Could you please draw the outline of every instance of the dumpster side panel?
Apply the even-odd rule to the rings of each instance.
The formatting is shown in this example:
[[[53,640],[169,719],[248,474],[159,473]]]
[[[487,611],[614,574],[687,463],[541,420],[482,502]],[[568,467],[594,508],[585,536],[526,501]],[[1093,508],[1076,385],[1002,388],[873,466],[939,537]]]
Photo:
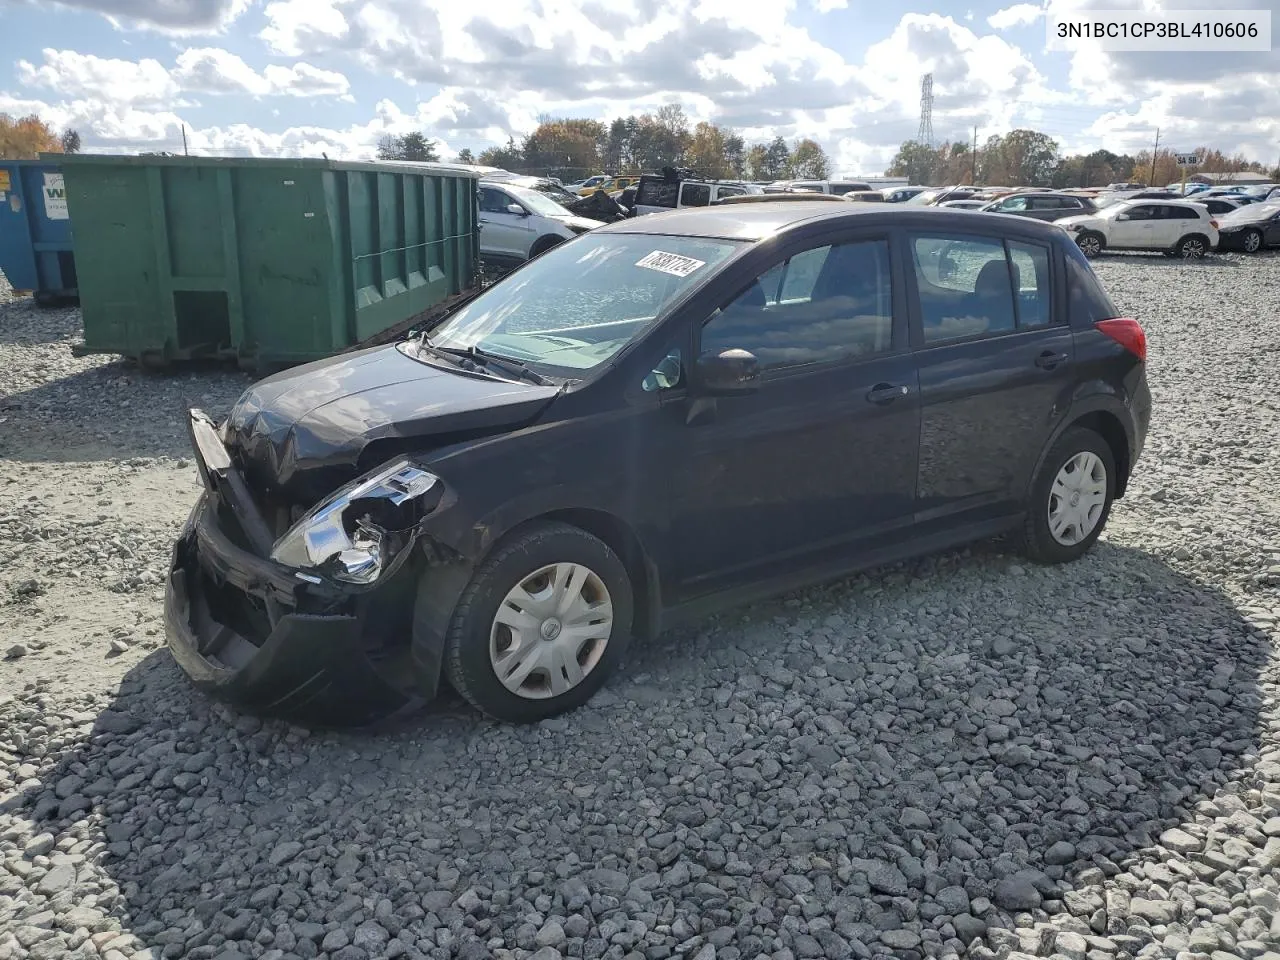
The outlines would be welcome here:
[[[65,165],[64,172],[70,211],[80,226],[77,235],[76,262],[87,351],[118,352],[139,357],[141,349],[163,350],[170,326],[160,294],[164,256],[157,246],[157,222],[152,213],[152,185],[148,169],[140,166],[92,166]]]
[[[334,313],[342,308],[332,297],[329,252],[334,241],[330,234],[323,170],[241,166],[235,169],[234,186],[241,294],[244,302],[245,330],[241,353],[271,363],[302,361],[330,355],[349,343],[334,322]]]
[[[41,160],[37,161],[0,161],[0,269],[15,289],[33,290],[40,299],[76,296],[77,285],[70,219],[63,175],[57,162]]]

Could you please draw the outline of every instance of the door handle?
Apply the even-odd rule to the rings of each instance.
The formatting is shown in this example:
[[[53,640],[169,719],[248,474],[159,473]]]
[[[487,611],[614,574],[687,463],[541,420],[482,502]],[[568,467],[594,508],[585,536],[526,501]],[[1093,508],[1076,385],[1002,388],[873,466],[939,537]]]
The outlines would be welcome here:
[[[869,402],[877,404],[886,404],[909,394],[910,390],[907,385],[891,385],[882,383],[875,386],[867,393],[866,398]]]
[[[1035,365],[1043,369],[1051,370],[1068,360],[1068,356],[1064,353],[1055,353],[1051,351],[1044,351],[1035,359]]]

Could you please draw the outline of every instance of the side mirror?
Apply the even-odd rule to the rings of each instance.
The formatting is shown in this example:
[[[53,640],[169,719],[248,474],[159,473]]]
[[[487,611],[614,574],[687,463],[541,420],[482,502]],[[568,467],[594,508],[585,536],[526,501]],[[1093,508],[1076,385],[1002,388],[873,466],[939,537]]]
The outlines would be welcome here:
[[[1120,221],[1127,221],[1131,219],[1130,215],[1126,213],[1119,213],[1115,218],[1115,220]]]
[[[528,214],[526,210],[518,203],[512,203],[507,205],[506,210],[508,213],[519,216],[527,216]]]
[[[739,395],[755,391],[760,385],[760,371],[758,359],[751,353],[742,349],[733,348],[717,352],[705,352],[699,356],[696,366],[697,385],[701,393],[714,396]]]

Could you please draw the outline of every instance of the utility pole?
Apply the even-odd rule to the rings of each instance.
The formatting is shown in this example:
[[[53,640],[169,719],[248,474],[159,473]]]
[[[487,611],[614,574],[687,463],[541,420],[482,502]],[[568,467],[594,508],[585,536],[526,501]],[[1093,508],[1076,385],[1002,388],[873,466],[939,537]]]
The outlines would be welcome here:
[[[973,145],[971,159],[971,183],[976,186],[976,165],[978,137],[978,127],[975,123]]]
[[[1160,129],[1156,128],[1155,145],[1153,149],[1151,165],[1151,169],[1148,186],[1150,187],[1154,186],[1156,165],[1160,136]]]
[[[184,156],[188,156],[188,150],[187,139],[185,125],[184,123],[181,128],[182,130],[182,135],[184,152]]]

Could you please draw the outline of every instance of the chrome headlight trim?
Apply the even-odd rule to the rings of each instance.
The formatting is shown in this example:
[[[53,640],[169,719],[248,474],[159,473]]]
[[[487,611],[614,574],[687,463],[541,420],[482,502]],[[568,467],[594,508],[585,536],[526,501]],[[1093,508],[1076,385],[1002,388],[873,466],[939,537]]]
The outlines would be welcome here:
[[[324,572],[336,579],[365,586],[381,577],[390,559],[387,532],[364,517],[355,520],[349,533],[346,514],[352,503],[381,499],[397,508],[429,492],[440,483],[440,478],[402,458],[344,486],[304,515],[275,543],[270,556],[275,562],[299,570],[325,568]]]

